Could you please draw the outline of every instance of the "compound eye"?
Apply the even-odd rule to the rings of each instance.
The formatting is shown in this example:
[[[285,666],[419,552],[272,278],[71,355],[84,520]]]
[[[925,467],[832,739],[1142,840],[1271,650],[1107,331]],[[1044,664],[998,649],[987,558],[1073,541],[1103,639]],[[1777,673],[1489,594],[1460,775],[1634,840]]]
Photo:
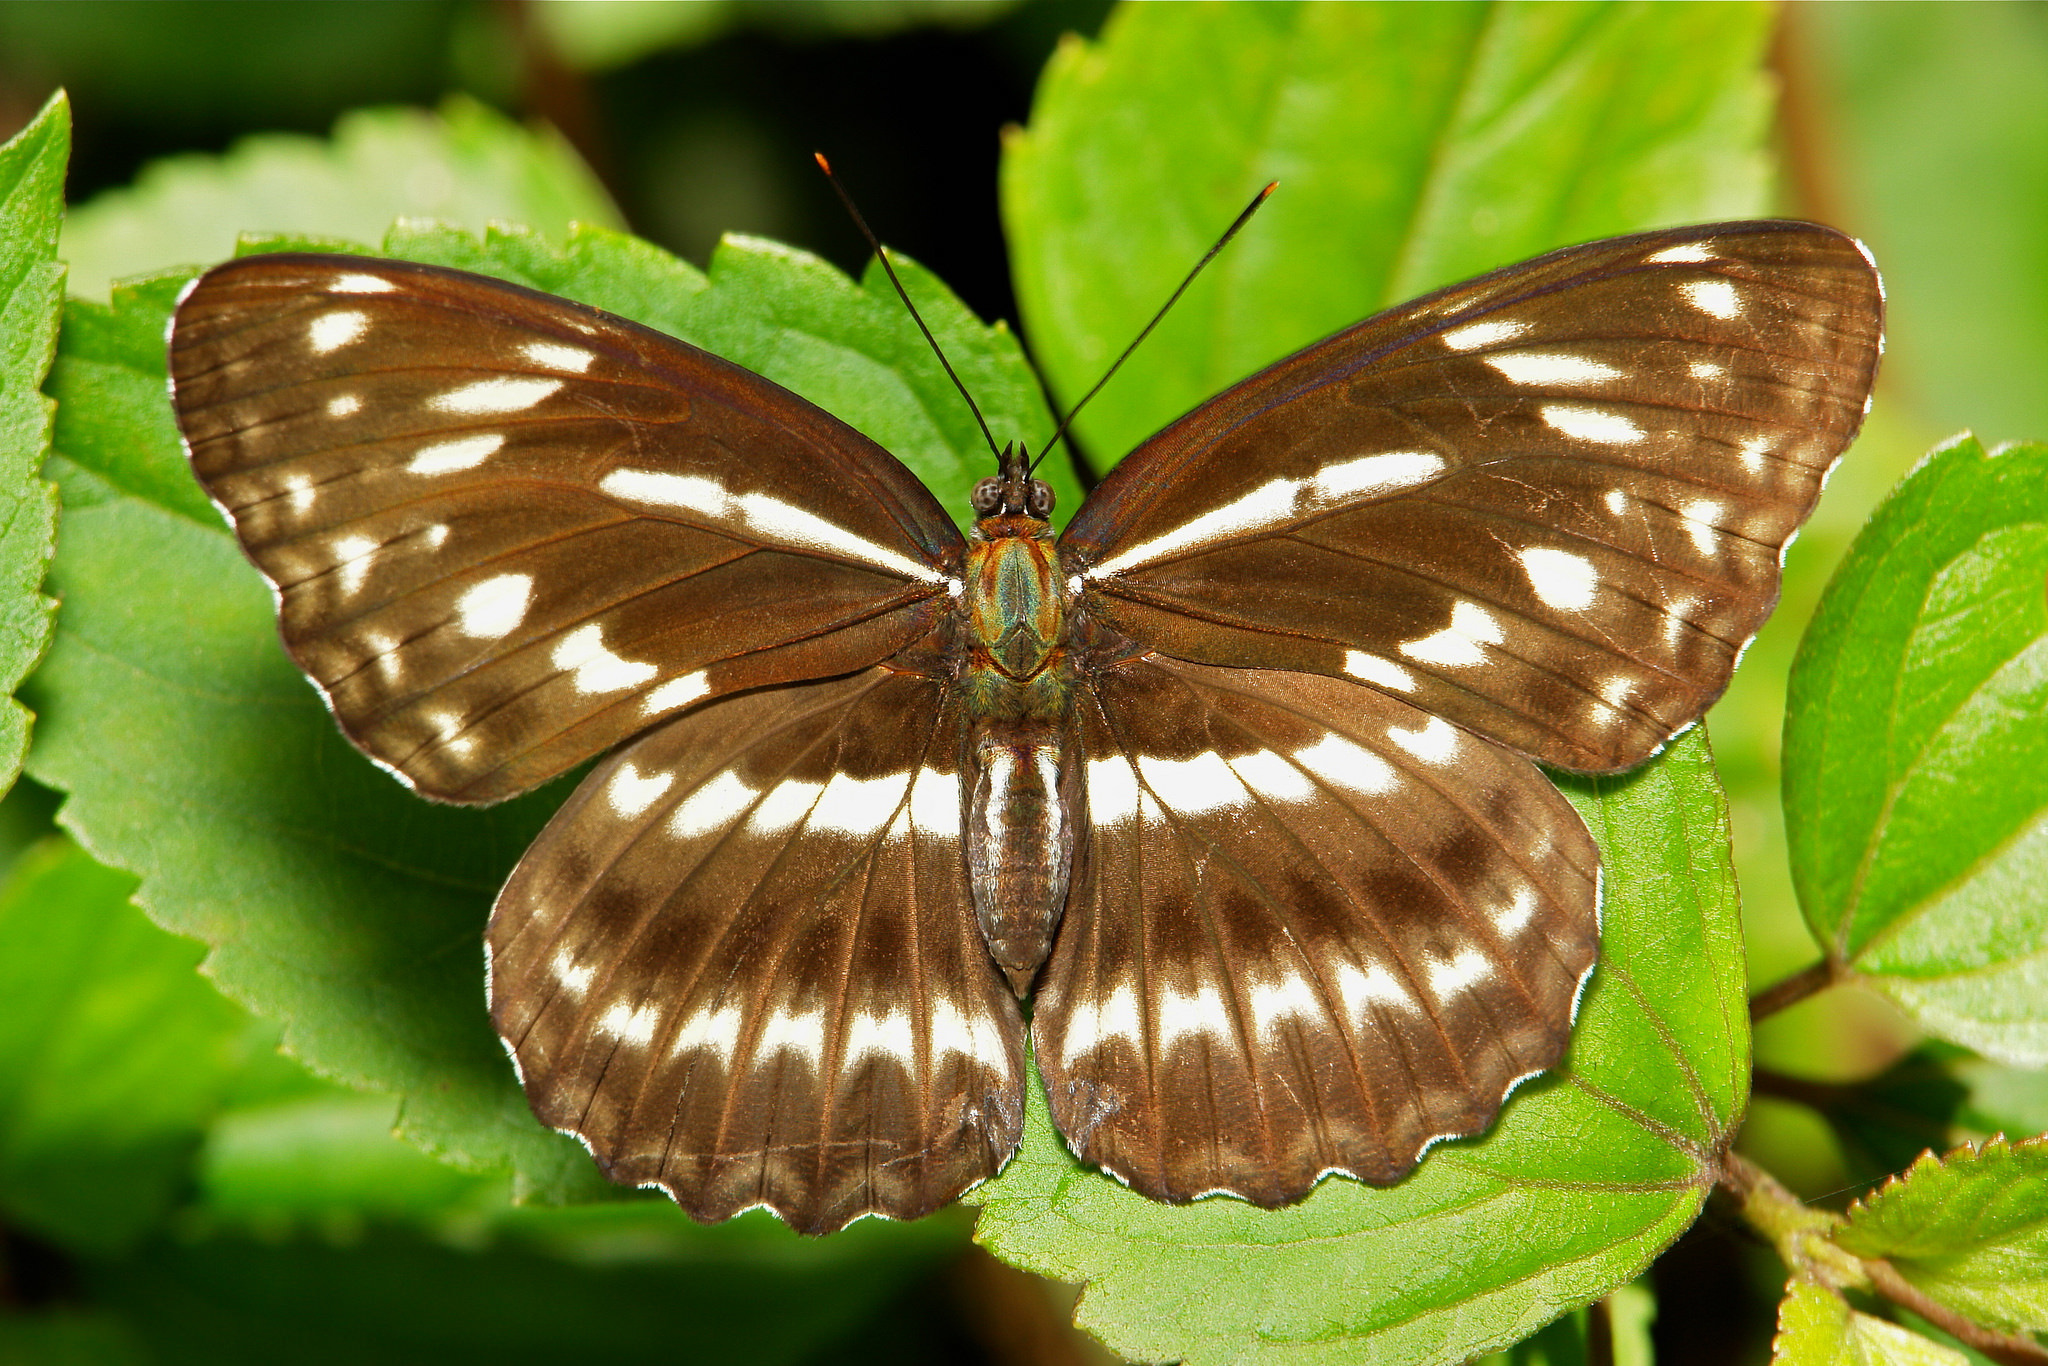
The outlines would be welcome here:
[[[1055,492],[1046,482],[1033,479],[1028,483],[1027,506],[1031,515],[1040,519],[1048,518],[1055,505]]]
[[[979,515],[985,516],[994,512],[1001,506],[1002,496],[1002,485],[999,478],[989,477],[979,481],[974,488],[970,497],[971,508]]]

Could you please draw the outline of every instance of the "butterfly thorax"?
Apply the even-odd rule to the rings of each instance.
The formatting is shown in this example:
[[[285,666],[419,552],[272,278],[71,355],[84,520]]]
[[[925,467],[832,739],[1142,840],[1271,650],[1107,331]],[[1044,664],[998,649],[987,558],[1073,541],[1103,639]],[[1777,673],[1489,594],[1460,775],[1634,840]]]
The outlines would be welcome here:
[[[965,850],[976,917],[991,954],[1021,996],[1047,955],[1067,894],[1081,808],[1080,765],[1071,740],[1074,680],[1064,640],[1067,630],[1056,541],[1045,515],[1051,511],[1051,490],[1028,476],[1016,451],[1005,451],[1003,477],[985,480],[975,493],[976,522],[970,531],[963,566],[960,612],[969,649],[957,679],[968,710],[962,755]]]

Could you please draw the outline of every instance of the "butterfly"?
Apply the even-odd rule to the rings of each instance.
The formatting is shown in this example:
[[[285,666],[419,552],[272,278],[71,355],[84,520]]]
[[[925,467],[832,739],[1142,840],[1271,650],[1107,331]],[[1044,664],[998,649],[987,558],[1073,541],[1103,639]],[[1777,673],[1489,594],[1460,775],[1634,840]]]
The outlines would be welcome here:
[[[193,469],[276,594],[283,642],[357,748],[429,799],[498,802],[603,755],[510,875],[487,929],[490,1012],[540,1120],[580,1137],[612,1180],[660,1186],[700,1221],[764,1205],[803,1232],[929,1212],[999,1171],[1021,1142],[1027,1032],[1059,1130],[1076,1156],[1162,1202],[1226,1193],[1269,1207],[1298,1200],[1330,1172],[1392,1183],[1436,1140],[1484,1130],[1516,1084],[1559,1060],[1597,952],[1600,856],[1584,825],[1537,765],[1602,774],[1638,765],[1705,712],[1778,596],[1781,555],[1864,416],[1881,347],[1882,287],[1861,245],[1826,226],[1763,220],[1650,232],[1556,251],[1380,313],[1235,384],[1138,446],[1055,533],[1051,493],[1012,446],[976,490],[966,536],[902,463],[847,424],[757,374],[633,322],[497,280],[406,262],[314,254],[251,255],[206,272],[179,301],[168,343],[174,403]]]

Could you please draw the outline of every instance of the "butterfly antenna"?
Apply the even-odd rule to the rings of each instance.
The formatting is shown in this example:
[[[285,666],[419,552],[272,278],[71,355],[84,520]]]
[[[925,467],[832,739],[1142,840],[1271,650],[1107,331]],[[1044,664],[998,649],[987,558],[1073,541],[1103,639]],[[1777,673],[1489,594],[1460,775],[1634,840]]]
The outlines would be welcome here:
[[[814,158],[853,220],[876,254],[896,291],[949,377],[965,400],[992,452],[1001,460],[1001,452],[983,415],[903,287],[884,248],[863,217],[849,194],[838,179],[822,153],[814,152]]]
[[[1187,275],[1162,306],[1089,391],[1067,412],[1052,437],[1030,466],[1034,470],[1065,435],[1074,419],[1085,405],[1095,396],[1158,324],[1202,271],[1243,227],[1277,187],[1278,181],[1273,181],[1260,190]]]

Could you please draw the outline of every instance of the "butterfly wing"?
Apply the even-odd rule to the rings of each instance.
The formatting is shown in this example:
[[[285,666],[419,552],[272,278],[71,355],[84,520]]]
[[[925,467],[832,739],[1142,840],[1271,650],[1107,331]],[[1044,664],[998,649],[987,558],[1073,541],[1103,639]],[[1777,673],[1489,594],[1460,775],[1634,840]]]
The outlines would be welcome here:
[[[1597,944],[1598,853],[1581,820],[1533,764],[1398,699],[1353,683],[1298,673],[1213,668],[1153,658],[1101,674],[1080,708],[1092,842],[1033,1013],[1034,1048],[1058,1126],[1075,1151],[1154,1199],[1181,1201],[1225,1191],[1270,1207],[1298,1199],[1331,1170],[1385,1183],[1406,1174],[1433,1140],[1483,1129],[1515,1083],[1558,1060]]]
[[[1096,620],[1162,653],[1205,663],[1303,670],[1365,681],[1554,766],[1600,772],[1637,764],[1711,704],[1778,596],[1781,554],[1864,415],[1880,348],[1882,298],[1876,271],[1854,240],[1816,224],[1728,223],[1619,238],[1556,252],[1385,312],[1277,364],[1174,423],[1131,454],[1088,499],[1061,541]]]
[[[494,801],[534,786],[689,704],[751,686],[850,672],[886,657],[930,628],[961,541],[942,508],[898,461],[837,419],[772,383],[686,344],[608,314],[484,277],[401,262],[342,256],[260,255],[207,272],[180,303],[169,342],[174,401],[195,471],[277,593],[284,642],[358,746],[430,797],[468,802]]]
[[[918,1218],[999,1170],[1022,1133],[1022,1024],[1018,1006],[988,955],[972,916],[959,841],[959,704],[938,681],[877,668],[844,678],[758,691],[708,704],[662,725],[595,768],[524,858],[499,898],[489,930],[493,1017],[541,1119],[582,1138],[614,1181],[664,1186],[689,1214],[708,1222],[765,1204],[802,1232],[828,1232],[863,1214]]]

